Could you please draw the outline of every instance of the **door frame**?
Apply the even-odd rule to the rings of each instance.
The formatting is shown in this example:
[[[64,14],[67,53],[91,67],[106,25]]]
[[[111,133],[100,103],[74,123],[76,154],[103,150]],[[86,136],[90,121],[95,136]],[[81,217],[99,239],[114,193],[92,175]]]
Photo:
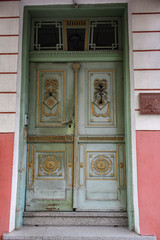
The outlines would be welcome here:
[[[24,7],[24,11],[22,45],[22,62],[21,77],[21,87],[19,125],[19,134],[18,157],[18,177],[17,188],[16,211],[16,217],[15,224],[18,229],[22,224],[25,202],[26,173],[26,164],[27,146],[27,142],[25,138],[26,133],[25,118],[25,113],[27,113],[28,105],[28,90],[29,68],[29,62],[30,58],[29,54],[30,34],[31,18],[40,14],[44,13],[44,15],[50,10],[57,12],[58,9],[64,18],[64,11],[67,18],[67,14],[71,14],[74,10],[72,5],[53,5],[51,6],[34,6]],[[132,166],[132,155],[131,132],[130,92],[129,64],[129,52],[128,29],[128,17],[127,19],[128,11],[127,4],[105,4],[95,5],[89,4],[91,5],[80,5],[83,11],[84,17],[88,16],[90,11],[90,15],[95,17],[97,9],[101,8],[101,13],[111,16],[122,16],[123,40],[123,64],[124,86],[124,110],[125,114],[124,118],[125,130],[125,144],[126,166],[127,192],[127,202],[128,222],[130,230],[134,230],[134,219],[133,196],[133,189]],[[97,60],[106,61],[110,61],[114,60],[114,56],[86,56],[86,61],[92,61]],[[64,56],[58,59],[59,63],[69,59]],[[78,58],[74,56],[70,56],[70,61],[74,61]],[[57,61],[56,57],[51,60],[53,61]],[[99,10],[98,13],[100,14]]]

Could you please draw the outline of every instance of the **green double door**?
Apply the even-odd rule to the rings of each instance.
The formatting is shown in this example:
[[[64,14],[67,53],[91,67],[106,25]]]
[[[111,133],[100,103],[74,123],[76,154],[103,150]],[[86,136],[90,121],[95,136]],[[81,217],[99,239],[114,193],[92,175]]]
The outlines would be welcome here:
[[[122,62],[85,62],[81,63],[32,63],[30,67],[29,100],[28,150],[27,163],[26,211],[70,211],[74,210],[81,211],[124,211],[126,207],[125,166],[124,140],[123,101],[123,89],[122,66]]]

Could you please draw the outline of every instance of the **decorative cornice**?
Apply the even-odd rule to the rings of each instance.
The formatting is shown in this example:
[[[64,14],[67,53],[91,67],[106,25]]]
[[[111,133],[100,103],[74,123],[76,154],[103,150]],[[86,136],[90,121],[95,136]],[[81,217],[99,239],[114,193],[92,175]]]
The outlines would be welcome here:
[[[117,57],[122,59],[122,51],[118,50],[110,51],[112,50],[107,50],[105,51],[30,51],[30,58],[36,58],[37,60],[37,57],[44,58],[59,58],[80,57],[80,58],[83,57],[111,57],[115,58]]]

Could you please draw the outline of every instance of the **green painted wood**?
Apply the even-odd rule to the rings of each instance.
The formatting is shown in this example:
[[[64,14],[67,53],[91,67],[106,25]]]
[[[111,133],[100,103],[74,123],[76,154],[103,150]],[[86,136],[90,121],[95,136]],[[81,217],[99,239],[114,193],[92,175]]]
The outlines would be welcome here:
[[[129,50],[128,29],[128,9],[126,5],[122,19],[124,28],[123,42],[123,46],[124,52],[123,50],[124,58],[124,63],[123,67],[124,77],[124,108],[125,116],[124,120],[125,126],[125,131],[126,149],[125,153],[126,157],[126,170],[127,190],[127,202],[128,222],[129,228],[130,230],[134,230],[134,216],[133,195],[133,181],[132,156],[132,152],[131,131],[131,104],[130,95],[131,97],[130,88],[130,82],[129,61]]]
[[[72,210],[72,176],[73,154],[73,140],[70,140],[70,143],[65,143],[65,138],[73,136],[74,130],[73,108],[74,106],[74,73],[72,69],[72,65],[68,63],[64,64],[53,64],[31,64],[30,67],[29,102],[29,121],[28,132],[29,138],[34,139],[34,142],[29,140],[28,145],[27,181],[26,202],[26,211],[55,211],[59,210],[64,211]],[[52,141],[48,137],[48,136],[52,136]]]
[[[88,139],[88,141],[81,141],[79,144],[79,168],[78,166],[79,173],[78,198],[77,209],[81,211],[83,210],[90,211],[122,211],[126,210],[126,196],[125,173],[124,144],[120,144],[113,141],[112,143],[102,142],[98,137],[109,137],[124,136],[124,123],[123,100],[123,88],[122,67],[122,63],[116,63],[112,62],[108,63],[104,62],[98,62],[96,63],[82,63],[79,72],[78,115],[78,133],[82,139]],[[103,88],[102,92],[98,89]],[[92,141],[92,137],[94,137],[94,142]]]
[[[22,80],[19,87],[21,89],[17,89],[17,92],[20,91],[20,115],[19,119],[20,123],[19,136],[19,142],[18,149],[19,147],[18,158],[18,172],[17,189],[16,210],[15,228],[20,228],[18,227],[22,226],[23,218],[23,214],[25,206],[25,199],[26,177],[26,164],[27,148],[27,144],[25,140],[25,113],[28,113],[28,77],[29,69],[28,65],[29,61],[29,50],[30,32],[29,28],[31,19],[28,11],[24,11],[24,20],[23,27],[24,29],[23,34],[22,55],[22,73],[21,78]],[[26,25],[27,23],[27,27],[25,27]]]
[[[53,61],[60,62],[68,62],[79,61],[83,62],[92,61],[112,61],[110,62],[117,61],[122,61],[123,59],[123,52],[119,50],[115,51],[86,51],[80,52],[82,51],[77,52],[71,51],[72,52],[66,51],[51,51],[53,52],[49,51],[31,51],[30,54],[30,62],[49,62]]]
[[[79,7],[76,9],[73,8],[73,5],[54,5],[46,6],[38,6],[26,7],[29,12],[31,12],[33,18],[34,17],[53,17],[53,14],[55,18],[61,18],[66,17],[70,18],[85,17],[100,17],[98,16],[105,17],[117,17],[122,16],[124,10],[126,6],[126,4],[121,3],[119,4],[93,4],[95,5],[89,4],[79,4]]]
[[[125,167],[124,150],[124,144],[120,144],[116,142],[109,143],[105,143],[98,139],[94,142],[80,142],[78,149],[76,164],[77,168],[74,167],[74,172],[77,176],[77,189],[73,194],[77,196],[72,204],[72,184],[68,185],[68,181],[72,182],[73,176],[73,171],[69,171],[68,164],[69,160],[73,166],[73,155],[68,159],[68,144],[64,143],[52,143],[46,140],[48,136],[69,136],[74,134],[74,124],[61,124],[70,119],[74,122],[73,116],[74,108],[74,73],[71,63],[52,64],[50,63],[40,64],[32,63],[30,69],[29,104],[29,122],[28,133],[29,137],[35,138],[34,142],[29,140],[28,145],[27,191],[26,194],[26,211],[59,211],[72,210],[72,206],[76,206],[77,210],[108,211],[118,211],[126,209]],[[82,63],[79,71],[78,78],[78,136],[88,137],[109,136],[115,137],[124,135],[123,104],[123,90],[122,63],[101,63]],[[42,138],[42,142],[36,141],[36,137]],[[69,143],[69,147],[73,147],[73,143]],[[102,84],[103,90],[98,91]],[[122,164],[123,168],[118,167]]]
[[[53,15],[59,17],[74,17],[74,16],[78,17],[76,10],[74,9],[72,5],[62,5],[60,6],[52,6],[52,10],[50,6],[39,6],[25,7],[24,11],[23,38],[23,51],[22,60],[21,101],[20,129],[20,134],[19,157],[19,170],[17,194],[16,221],[16,228],[19,228],[22,224],[22,217],[24,209],[25,199],[24,201],[25,191],[25,171],[21,171],[26,168],[26,143],[24,140],[24,113],[27,112],[25,103],[29,100],[25,96],[25,92],[29,90],[26,87],[26,82],[28,82],[27,74],[29,71],[28,66],[29,60],[28,55],[30,40],[30,21],[32,17],[53,17]],[[126,157],[127,171],[127,208],[129,223],[129,227],[132,231],[134,228],[134,218],[133,203],[132,168],[131,150],[130,117],[130,100],[129,96],[130,92],[129,85],[129,78],[128,55],[128,45],[127,8],[127,4],[107,4],[93,5],[79,5],[79,9],[81,8],[80,16],[88,17],[111,16],[122,16],[122,26],[124,34],[123,42],[124,56],[124,75],[125,89],[126,93],[124,93],[125,100],[127,103],[127,109],[125,106],[125,134],[127,137],[127,147],[125,148],[127,159]],[[66,61],[68,59],[60,58],[57,59],[60,62]],[[98,59],[101,61],[108,61],[108,57],[103,59]],[[84,60],[91,61],[91,59],[85,56]],[[41,62],[47,61],[46,56]],[[36,61],[41,61],[40,58],[37,57]],[[69,61],[73,61],[70,57]],[[52,59],[56,61],[56,58]],[[77,57],[75,60],[77,61]],[[128,96],[126,99],[126,95]]]

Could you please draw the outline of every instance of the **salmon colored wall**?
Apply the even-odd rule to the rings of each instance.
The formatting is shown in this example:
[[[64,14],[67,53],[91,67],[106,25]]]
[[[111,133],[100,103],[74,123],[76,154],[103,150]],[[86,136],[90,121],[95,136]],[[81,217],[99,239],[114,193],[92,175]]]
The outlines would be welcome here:
[[[12,173],[13,155],[14,137],[14,133],[4,134],[0,133],[0,239],[2,239],[2,234],[8,232],[9,230],[9,226],[10,208],[11,191]]]
[[[160,240],[160,131],[136,131],[137,151],[137,159],[138,181],[138,189],[139,203],[140,231],[142,235],[156,235],[158,240]]]

